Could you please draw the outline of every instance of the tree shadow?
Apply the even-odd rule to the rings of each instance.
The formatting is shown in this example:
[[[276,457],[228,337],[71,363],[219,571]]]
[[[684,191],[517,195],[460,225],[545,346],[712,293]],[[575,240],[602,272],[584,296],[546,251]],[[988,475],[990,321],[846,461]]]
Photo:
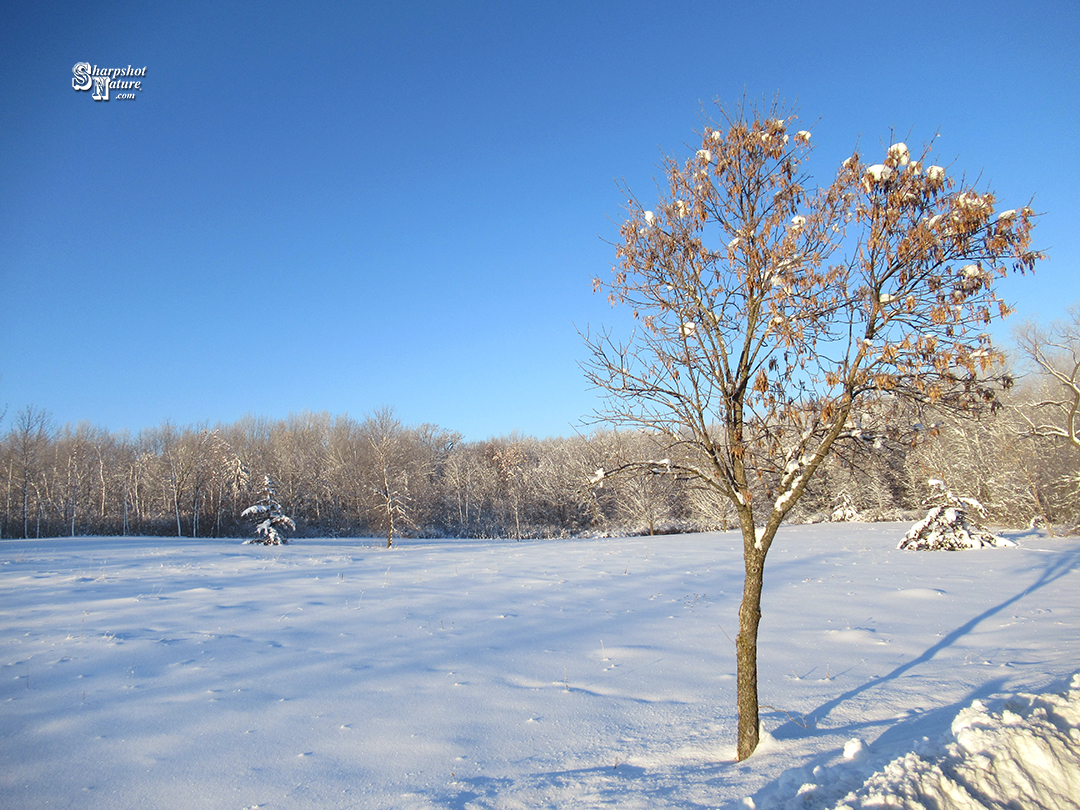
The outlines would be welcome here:
[[[833,779],[844,774],[858,782],[866,778],[874,767],[912,750],[923,737],[936,738],[949,728],[954,717],[975,700],[986,700],[1001,692],[1007,678],[992,678],[974,687],[963,697],[949,704],[892,721],[872,720],[850,722],[846,726],[819,731],[818,726],[837,707],[866,691],[893,681],[926,662],[971,632],[982,622],[1080,567],[1080,548],[1054,554],[1030,585],[968,620],[916,657],[898,666],[886,675],[874,677],[826,702],[799,718],[788,716],[788,720],[771,733],[777,740],[812,737],[818,734],[845,736],[871,736],[867,733],[885,727],[872,743],[873,757],[864,761],[860,759],[833,765],[841,750],[834,747],[819,751],[782,773],[754,794],[753,799],[762,806],[780,805],[794,798],[798,785],[808,781],[826,785]],[[825,793],[812,799],[807,795],[805,806],[830,806],[842,797],[843,789],[834,797],[826,787]],[[822,782],[817,770],[819,766],[833,773]]]
[[[972,618],[952,631],[917,657],[900,665],[885,675],[877,676],[854,688],[843,693],[819,706],[803,716],[799,722],[792,719],[779,727],[771,733],[777,739],[804,737],[816,730],[819,723],[840,705],[862,693],[897,679],[916,667],[931,660],[939,653],[973,631],[983,621],[997,614],[1032,593],[1050,584],[1080,567],[1080,549],[1056,553],[1032,584],[1010,597]],[[969,701],[993,693],[981,688],[966,699]]]

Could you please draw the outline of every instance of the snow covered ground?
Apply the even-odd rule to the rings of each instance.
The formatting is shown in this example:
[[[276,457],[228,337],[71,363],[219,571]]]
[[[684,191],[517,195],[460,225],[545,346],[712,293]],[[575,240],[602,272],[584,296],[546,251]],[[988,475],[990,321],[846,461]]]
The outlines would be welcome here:
[[[1019,547],[931,553],[895,550],[908,524],[829,524],[781,529],[767,567],[760,658],[765,743],[748,762],[734,762],[734,639],[741,582],[740,542],[736,533],[563,541],[407,541],[389,551],[373,540],[300,540],[287,547],[241,546],[239,541],[150,538],[85,538],[0,542],[0,808],[192,808],[811,808],[872,806],[877,795],[911,796],[949,780],[1001,774],[1014,759],[1041,779],[1075,778],[1080,718],[1080,680],[1068,691],[1080,663],[1080,539],[1053,539],[1036,532],[1007,534]],[[1015,780],[993,790],[1018,791]]]

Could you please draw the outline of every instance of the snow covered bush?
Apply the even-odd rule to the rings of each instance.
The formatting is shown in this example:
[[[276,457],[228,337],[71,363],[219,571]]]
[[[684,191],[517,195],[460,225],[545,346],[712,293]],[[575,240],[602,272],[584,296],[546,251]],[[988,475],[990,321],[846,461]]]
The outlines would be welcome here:
[[[932,492],[928,502],[931,508],[925,518],[912,526],[898,546],[899,549],[916,550],[960,550],[985,547],[1014,546],[1011,541],[997,536],[971,519],[969,515],[969,509],[976,511],[980,516],[985,517],[985,509],[976,499],[956,496],[939,479],[932,479],[927,482]]]
[[[838,497],[836,504],[833,509],[830,518],[831,522],[851,522],[859,520],[859,513],[851,497],[846,491],[842,491]]]
[[[241,517],[260,521],[255,528],[257,536],[244,542],[246,544],[282,545],[288,542],[285,531],[295,531],[294,521],[284,513],[281,504],[277,501],[273,482],[270,476],[264,476],[263,496],[259,501],[242,512]]]

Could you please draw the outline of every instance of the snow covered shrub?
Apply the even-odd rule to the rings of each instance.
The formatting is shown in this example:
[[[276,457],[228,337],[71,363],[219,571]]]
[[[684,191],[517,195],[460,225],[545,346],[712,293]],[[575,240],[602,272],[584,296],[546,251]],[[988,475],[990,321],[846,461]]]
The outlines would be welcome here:
[[[241,517],[260,521],[255,528],[257,537],[247,540],[244,544],[282,545],[288,542],[285,531],[295,531],[295,525],[292,519],[284,514],[281,504],[277,501],[273,482],[270,476],[264,476],[263,496],[259,501],[242,512]]]
[[[916,550],[960,550],[985,547],[1015,546],[1013,542],[997,536],[971,519],[969,515],[969,509],[975,510],[981,517],[985,517],[985,508],[975,499],[955,496],[940,480],[932,479],[927,482],[932,492],[927,504],[932,506],[925,518],[912,526],[898,546],[899,549]]]
[[[830,520],[833,522],[854,522],[859,520],[859,513],[851,497],[846,491],[842,491],[839,496],[831,514]]]

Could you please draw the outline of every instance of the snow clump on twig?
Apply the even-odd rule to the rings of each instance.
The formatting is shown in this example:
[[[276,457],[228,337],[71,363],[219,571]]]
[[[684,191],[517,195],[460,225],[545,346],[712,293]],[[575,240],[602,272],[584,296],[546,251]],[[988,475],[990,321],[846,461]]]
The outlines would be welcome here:
[[[887,155],[889,161],[895,165],[904,166],[908,165],[910,161],[910,153],[908,147],[903,143],[895,143],[889,147]]]

